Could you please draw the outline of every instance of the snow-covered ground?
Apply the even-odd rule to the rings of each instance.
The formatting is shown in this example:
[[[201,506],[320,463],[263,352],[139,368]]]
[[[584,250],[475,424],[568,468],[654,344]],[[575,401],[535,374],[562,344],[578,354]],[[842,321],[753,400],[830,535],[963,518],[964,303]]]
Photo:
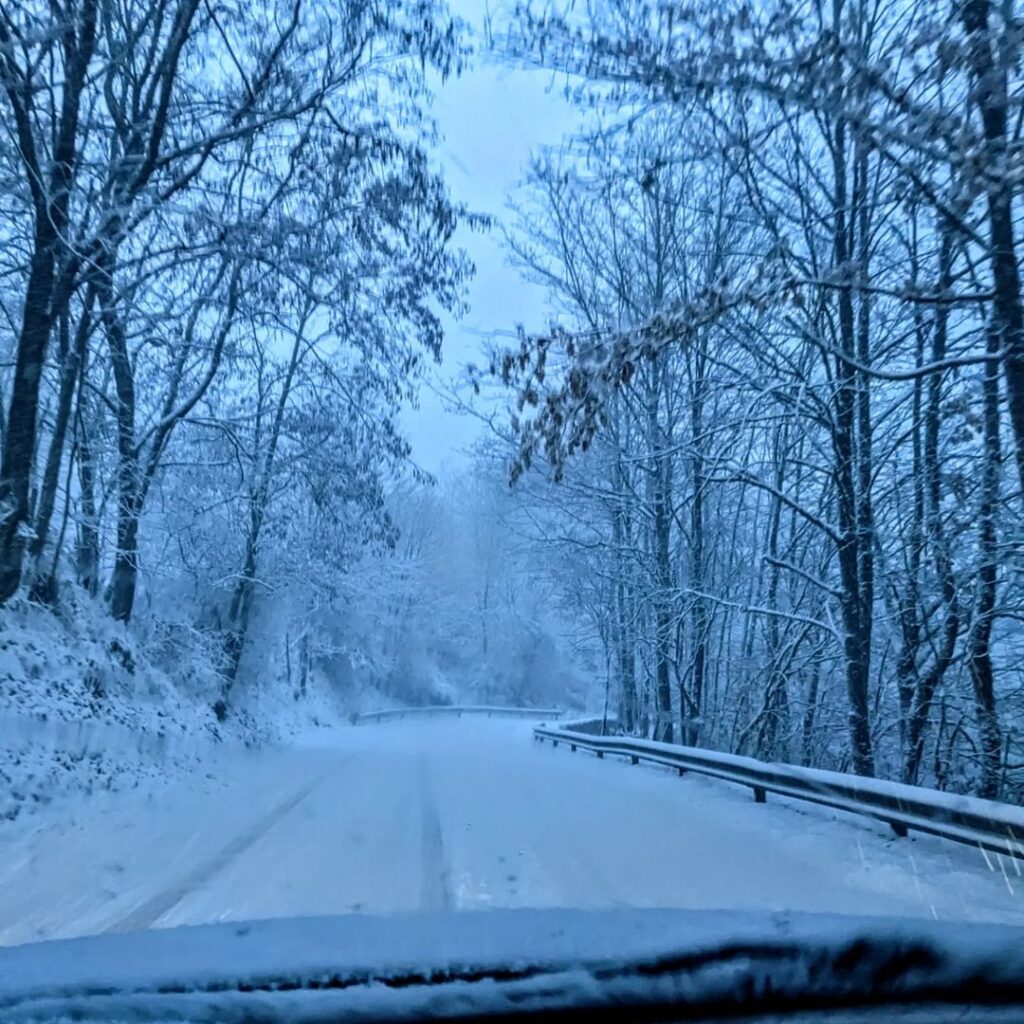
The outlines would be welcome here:
[[[206,772],[193,773],[168,784],[65,801],[0,825],[0,941],[7,944],[109,931],[287,916],[510,907],[778,909],[1024,923],[1024,884],[1018,864],[927,836],[896,839],[879,823],[779,799],[756,805],[745,788],[533,744],[528,723],[468,718],[323,729],[303,747],[252,750],[224,747]]]

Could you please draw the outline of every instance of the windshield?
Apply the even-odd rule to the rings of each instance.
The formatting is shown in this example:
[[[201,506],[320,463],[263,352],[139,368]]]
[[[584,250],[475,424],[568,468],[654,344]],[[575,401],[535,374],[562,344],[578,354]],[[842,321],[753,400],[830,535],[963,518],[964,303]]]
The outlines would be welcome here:
[[[339,915],[637,909],[845,914],[922,921],[1024,924],[1024,575],[1024,319],[1020,259],[1022,77],[1015,3],[566,0],[18,0],[0,5],[0,945],[191,925]]]

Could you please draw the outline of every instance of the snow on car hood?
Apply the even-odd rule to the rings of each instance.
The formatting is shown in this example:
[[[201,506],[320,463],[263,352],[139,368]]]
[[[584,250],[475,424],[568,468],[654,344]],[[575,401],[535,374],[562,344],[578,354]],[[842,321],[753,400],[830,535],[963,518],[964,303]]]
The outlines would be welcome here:
[[[401,1019],[504,1004],[512,985],[519,1001],[537,992],[537,980],[559,972],[580,995],[591,994],[602,978],[625,974],[648,985],[657,972],[636,964],[694,964],[714,953],[733,953],[749,961],[753,950],[840,952],[845,957],[874,943],[905,952],[918,967],[976,985],[1023,983],[1024,928],[821,915],[666,910],[592,911],[510,910],[375,917],[359,915],[184,927],[43,942],[0,949],[0,1019],[170,1020],[251,1019],[255,1004],[262,1020],[302,1020],[321,1016],[329,1001],[330,1013],[353,1019]]]

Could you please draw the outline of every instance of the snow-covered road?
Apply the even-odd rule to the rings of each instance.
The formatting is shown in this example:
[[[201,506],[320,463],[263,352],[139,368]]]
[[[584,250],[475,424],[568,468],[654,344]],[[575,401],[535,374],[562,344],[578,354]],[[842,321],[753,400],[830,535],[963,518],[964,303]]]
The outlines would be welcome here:
[[[529,723],[467,718],[455,721],[398,722],[337,730],[317,748],[242,752],[220,758],[208,775],[158,790],[105,795],[52,808],[0,827],[0,944],[157,926],[298,915],[503,907],[663,907],[818,910],[1024,923],[1024,884],[1019,864],[928,837],[894,838],[882,824],[779,799],[759,806],[743,788],[532,743]]]

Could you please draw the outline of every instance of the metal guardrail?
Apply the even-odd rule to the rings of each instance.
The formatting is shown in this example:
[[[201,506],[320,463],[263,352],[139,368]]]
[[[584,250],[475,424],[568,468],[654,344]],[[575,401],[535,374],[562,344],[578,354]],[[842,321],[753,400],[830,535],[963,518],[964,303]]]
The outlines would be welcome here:
[[[886,821],[899,837],[911,830],[927,833],[1013,857],[1024,858],[1024,808],[983,799],[942,792],[904,784],[784,764],[773,764],[742,756],[620,736],[600,736],[573,731],[571,723],[563,728],[539,726],[534,729],[534,740],[592,751],[601,759],[607,754],[627,758],[635,765],[642,761],[676,769],[680,776],[689,771],[750,787],[757,802],[765,802],[768,792]]]
[[[558,719],[565,713],[562,709],[554,709],[488,706],[448,706],[438,705],[384,710],[359,713],[352,716],[353,725],[363,722],[395,720],[410,717],[460,717],[464,714],[481,714],[487,717],[513,717],[543,719]]]

